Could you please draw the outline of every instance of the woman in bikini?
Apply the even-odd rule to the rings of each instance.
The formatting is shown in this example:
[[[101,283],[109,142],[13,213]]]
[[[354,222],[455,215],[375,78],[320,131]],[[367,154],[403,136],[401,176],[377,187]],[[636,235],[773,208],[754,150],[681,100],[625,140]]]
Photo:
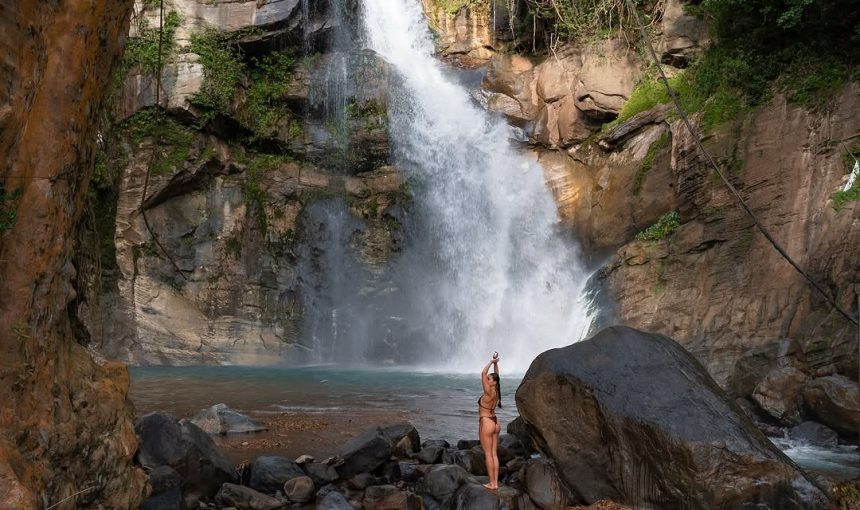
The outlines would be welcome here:
[[[494,490],[498,488],[499,461],[497,451],[500,431],[500,427],[495,412],[496,407],[501,407],[501,396],[498,371],[498,353],[494,353],[492,360],[483,368],[481,375],[483,394],[478,398],[479,426],[479,435],[480,443],[484,452],[486,465],[489,477],[489,483],[484,485],[488,489]],[[489,369],[492,364],[494,373],[489,373]]]

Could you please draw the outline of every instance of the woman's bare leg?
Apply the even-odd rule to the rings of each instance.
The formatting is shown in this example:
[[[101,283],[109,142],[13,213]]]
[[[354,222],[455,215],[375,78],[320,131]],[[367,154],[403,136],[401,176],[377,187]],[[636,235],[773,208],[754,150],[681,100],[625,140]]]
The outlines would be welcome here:
[[[489,474],[492,461],[492,449],[494,429],[491,420],[484,418],[479,418],[479,440],[485,456],[485,462]],[[490,483],[483,485],[489,489],[495,488],[492,485],[492,478],[490,478]],[[490,422],[489,424],[485,424],[485,422]]]
[[[500,425],[496,422],[494,425],[492,437],[492,446],[493,470],[490,474],[490,483],[493,488],[498,488],[499,465],[498,452],[498,446],[500,430]]]

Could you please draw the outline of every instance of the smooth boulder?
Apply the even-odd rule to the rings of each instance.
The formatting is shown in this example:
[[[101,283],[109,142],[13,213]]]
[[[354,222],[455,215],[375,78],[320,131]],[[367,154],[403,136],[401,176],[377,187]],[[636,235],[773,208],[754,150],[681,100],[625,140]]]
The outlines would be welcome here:
[[[529,496],[536,506],[542,509],[564,508],[571,504],[573,499],[569,491],[562,481],[553,465],[545,459],[536,459],[528,463],[524,469],[524,482]]]
[[[347,442],[339,453],[344,462],[336,468],[340,478],[349,478],[359,473],[373,471],[387,461],[391,455],[397,451],[404,453],[418,451],[420,447],[420,439],[417,431],[410,423],[401,423],[387,426],[370,428]]]
[[[798,369],[789,366],[775,369],[769,372],[756,387],[753,393],[752,398],[759,407],[781,423],[797,425],[801,422],[800,408],[801,392],[809,377]]]
[[[254,489],[267,494],[272,494],[283,488],[285,482],[293,478],[304,476],[305,472],[293,460],[282,457],[274,456],[260,456],[255,459],[252,464],[250,477],[248,485]]]
[[[858,437],[858,424],[860,424],[860,386],[855,382],[841,375],[832,375],[811,380],[803,389],[803,397],[806,407],[822,423],[849,437],[854,438]]]
[[[764,509],[827,509],[827,498],[819,488],[762,434],[727,396],[692,355],[668,337],[618,326],[604,329],[588,340],[542,353],[533,361],[516,393],[516,402],[531,439],[546,457],[554,460],[563,482],[589,504],[604,499],[645,507],[705,509],[754,507]]]
[[[810,445],[822,447],[834,447],[838,445],[839,441],[838,434],[830,428],[824,425],[814,422],[807,421],[790,429],[788,433],[791,439]]]
[[[261,432],[268,430],[265,426],[258,422],[233,409],[229,408],[226,404],[220,403],[212,406],[197,413],[190,421],[209,434],[216,435],[220,435]]]
[[[285,482],[283,489],[284,494],[291,502],[304,503],[311,501],[314,497],[315,491],[315,486],[313,480],[307,476],[301,476],[292,478]]]

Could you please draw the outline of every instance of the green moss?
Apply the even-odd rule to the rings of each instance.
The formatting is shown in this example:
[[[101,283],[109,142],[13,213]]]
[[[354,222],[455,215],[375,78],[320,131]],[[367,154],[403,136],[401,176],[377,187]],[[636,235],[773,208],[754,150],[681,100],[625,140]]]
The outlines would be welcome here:
[[[201,64],[204,69],[204,80],[200,91],[194,95],[191,99],[194,104],[205,109],[208,115],[204,116],[203,122],[210,120],[216,115],[225,113],[237,91],[246,70],[245,65],[235,41],[239,34],[223,32],[211,28],[191,34],[191,51],[199,55]]]
[[[239,117],[242,124],[252,132],[255,138],[265,138],[277,135],[277,129],[281,122],[290,115],[285,102],[285,96],[288,90],[288,86],[295,64],[295,60],[290,52],[275,52],[258,59],[253,59],[253,66],[250,71],[250,85],[246,93],[246,111]]]
[[[858,200],[860,200],[860,183],[855,183],[853,187],[846,191],[838,191],[832,194],[831,197],[832,206],[836,211],[840,211],[849,204]]]
[[[21,188],[17,188],[13,190],[9,190],[2,184],[0,184],[0,234],[9,230],[15,225],[17,218],[17,211],[18,203],[22,193]]]
[[[370,130],[385,129],[388,123],[387,110],[384,104],[374,99],[370,99],[360,103],[354,102],[347,105],[347,114],[349,118],[363,121],[365,129]]]
[[[672,211],[662,216],[656,223],[636,235],[636,240],[660,240],[669,236],[677,230],[680,226],[680,221],[678,212]]]
[[[146,18],[141,16],[138,23],[136,35],[127,39],[122,61],[120,68],[119,79],[123,79],[132,68],[137,67],[143,72],[149,74],[154,74],[158,73],[159,57],[159,27],[150,27]],[[161,37],[161,46],[160,59],[162,66],[170,61],[175,49],[175,33],[182,20],[178,12],[171,11],[164,17],[163,30]]]
[[[242,250],[242,244],[240,240],[236,237],[231,237],[226,241],[225,246],[225,252],[235,260],[239,260],[241,258]]]
[[[128,135],[133,142],[139,144],[145,137],[151,137],[155,140],[154,155],[150,167],[151,171],[155,174],[161,174],[170,172],[179,167],[189,158],[189,154],[197,135],[192,129],[183,125],[159,108],[155,107],[142,110],[125,121],[120,128]]]
[[[650,146],[636,175],[633,187],[633,194],[637,195],[640,193],[645,180],[652,167],[658,151],[667,145],[670,139],[671,134],[667,131],[664,131]]]

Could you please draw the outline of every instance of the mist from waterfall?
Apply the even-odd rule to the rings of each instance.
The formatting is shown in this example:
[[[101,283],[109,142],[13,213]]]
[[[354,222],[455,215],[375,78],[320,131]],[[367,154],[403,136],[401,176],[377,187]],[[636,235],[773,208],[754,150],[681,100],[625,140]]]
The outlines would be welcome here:
[[[400,291],[390,311],[406,322],[414,343],[420,343],[422,364],[452,371],[475,370],[496,350],[501,352],[506,370],[523,371],[539,352],[579,340],[589,327],[588,308],[581,294],[587,278],[576,243],[560,233],[557,209],[539,166],[512,147],[510,127],[502,119],[488,114],[473,103],[465,89],[452,80],[434,56],[434,45],[419,0],[363,0],[363,12],[367,44],[387,61],[400,79],[389,97],[389,129],[396,165],[407,174],[414,197],[410,241],[396,265],[393,277]]]

